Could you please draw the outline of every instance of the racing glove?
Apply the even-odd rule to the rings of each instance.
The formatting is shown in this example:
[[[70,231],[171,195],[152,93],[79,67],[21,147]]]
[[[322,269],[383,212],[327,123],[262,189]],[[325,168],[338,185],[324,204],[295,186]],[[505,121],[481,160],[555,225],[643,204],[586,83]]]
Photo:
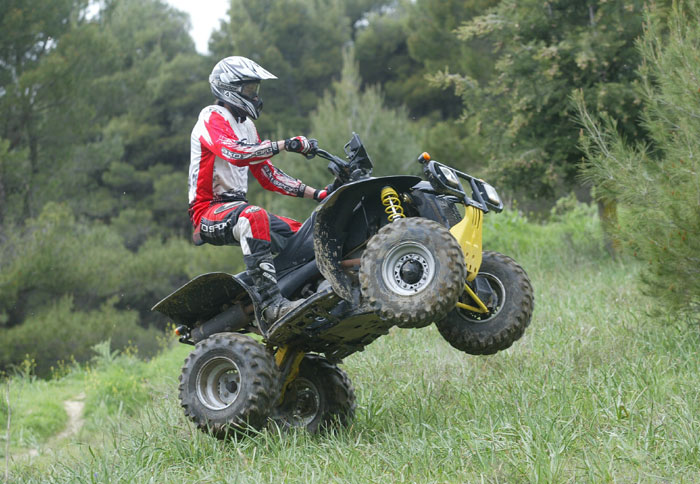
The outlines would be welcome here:
[[[320,202],[342,185],[342,182],[336,178],[332,183],[328,185],[323,189],[318,189],[314,191],[313,199]]]
[[[306,137],[302,136],[298,136],[284,140],[284,146],[286,151],[300,153],[306,155],[311,151],[313,145]]]
[[[313,195],[313,199],[319,202],[326,198],[329,194],[327,190],[325,189],[316,189]]]

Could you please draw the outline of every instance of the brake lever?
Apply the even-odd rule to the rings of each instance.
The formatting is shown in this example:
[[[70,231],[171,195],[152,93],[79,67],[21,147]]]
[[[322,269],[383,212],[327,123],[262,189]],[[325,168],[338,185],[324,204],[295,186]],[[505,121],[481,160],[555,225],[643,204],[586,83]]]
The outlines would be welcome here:
[[[319,148],[318,147],[318,140],[311,138],[312,139],[308,139],[310,146],[309,152],[304,155],[307,160],[309,160],[315,157]]]

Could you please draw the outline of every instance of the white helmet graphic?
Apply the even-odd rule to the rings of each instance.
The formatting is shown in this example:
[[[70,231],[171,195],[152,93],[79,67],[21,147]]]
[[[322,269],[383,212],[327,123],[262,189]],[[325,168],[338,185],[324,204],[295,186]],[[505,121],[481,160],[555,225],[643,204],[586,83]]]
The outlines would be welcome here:
[[[226,104],[230,105],[254,119],[258,118],[263,106],[263,102],[259,95],[260,80],[278,78],[250,59],[239,56],[230,56],[219,61],[213,69],[209,77],[211,89],[215,97]]]

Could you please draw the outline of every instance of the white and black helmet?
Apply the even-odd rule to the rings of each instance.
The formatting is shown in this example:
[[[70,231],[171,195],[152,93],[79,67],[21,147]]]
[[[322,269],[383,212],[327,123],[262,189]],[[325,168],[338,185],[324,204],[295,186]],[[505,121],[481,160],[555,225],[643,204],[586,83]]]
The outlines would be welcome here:
[[[257,119],[262,109],[263,104],[259,94],[260,81],[264,79],[276,79],[278,78],[250,59],[240,56],[230,56],[219,61],[212,70],[209,79],[212,92],[217,99],[238,109],[253,119]]]

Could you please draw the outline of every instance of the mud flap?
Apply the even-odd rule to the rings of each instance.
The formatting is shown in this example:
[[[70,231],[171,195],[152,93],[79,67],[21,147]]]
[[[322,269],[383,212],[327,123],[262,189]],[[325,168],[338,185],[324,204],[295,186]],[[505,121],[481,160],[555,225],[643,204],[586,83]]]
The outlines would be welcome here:
[[[175,291],[155,305],[152,310],[157,311],[172,319],[177,324],[181,324],[192,328],[199,322],[206,321],[219,314],[231,305],[244,299],[249,299],[254,302],[256,317],[259,323],[261,319],[258,309],[258,299],[256,294],[243,282],[236,276],[226,273],[217,272],[199,275]],[[260,327],[264,335],[266,328]]]

